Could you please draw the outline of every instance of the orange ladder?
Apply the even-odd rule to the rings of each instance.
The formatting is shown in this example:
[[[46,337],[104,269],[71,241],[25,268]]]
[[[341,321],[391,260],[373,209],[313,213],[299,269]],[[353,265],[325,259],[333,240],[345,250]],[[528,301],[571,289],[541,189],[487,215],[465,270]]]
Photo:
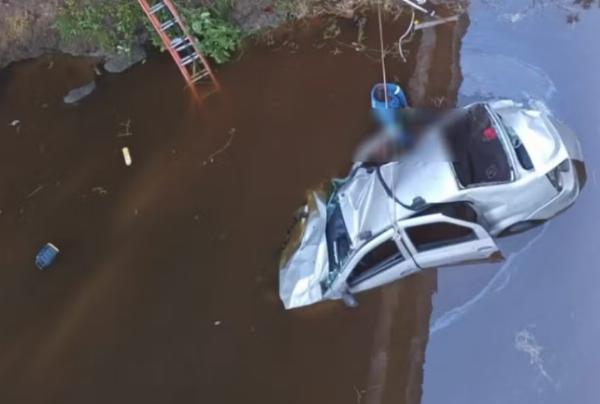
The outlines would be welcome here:
[[[137,0],[143,9],[152,25],[160,37],[165,47],[169,52],[187,83],[191,85],[205,78],[209,78],[216,87],[217,82],[206,59],[199,50],[195,40],[186,27],[184,22],[171,0]]]

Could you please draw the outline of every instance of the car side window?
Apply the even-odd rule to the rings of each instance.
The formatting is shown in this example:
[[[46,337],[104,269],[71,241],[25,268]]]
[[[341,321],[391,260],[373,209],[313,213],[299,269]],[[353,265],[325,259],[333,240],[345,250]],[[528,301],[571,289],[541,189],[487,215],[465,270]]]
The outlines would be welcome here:
[[[349,286],[354,286],[363,281],[384,271],[397,263],[402,262],[404,258],[396,243],[392,238],[382,243],[374,248],[361,259],[348,277],[347,282]]]
[[[406,233],[417,250],[421,252],[445,246],[458,244],[469,241],[476,240],[477,236],[471,228],[451,223],[443,222],[438,222],[410,227],[406,228]]]

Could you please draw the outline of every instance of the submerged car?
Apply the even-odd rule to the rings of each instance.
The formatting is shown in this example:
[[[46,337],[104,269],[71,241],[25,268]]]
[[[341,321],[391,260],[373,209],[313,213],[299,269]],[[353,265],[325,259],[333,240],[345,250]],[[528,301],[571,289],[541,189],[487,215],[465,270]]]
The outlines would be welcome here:
[[[427,131],[417,147],[400,159],[382,164],[356,163],[347,178],[334,182],[330,193],[312,193],[301,211],[301,218],[282,256],[280,266],[280,296],[287,310],[326,300],[342,299],[349,305],[356,304],[352,294],[389,283],[426,268],[464,263],[497,260],[501,255],[493,237],[521,232],[549,219],[573,204],[585,183],[586,175],[580,146],[573,132],[546,112],[528,108],[511,101],[498,101],[489,103],[477,103],[455,110]]]

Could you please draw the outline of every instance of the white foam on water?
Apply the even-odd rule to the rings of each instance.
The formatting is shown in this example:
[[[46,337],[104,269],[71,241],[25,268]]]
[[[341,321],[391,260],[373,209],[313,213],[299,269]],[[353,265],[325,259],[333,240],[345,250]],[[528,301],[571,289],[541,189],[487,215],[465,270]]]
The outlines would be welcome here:
[[[448,311],[435,320],[435,321],[430,327],[430,336],[441,330],[446,328],[462,318],[471,311],[474,306],[489,295],[503,290],[508,285],[511,278],[518,270],[520,266],[512,265],[517,258],[532,248],[536,242],[542,238],[549,225],[548,222],[542,226],[542,230],[533,238],[520,250],[510,255],[495,275],[485,287],[465,303]]]
[[[517,101],[535,99],[548,102],[557,91],[555,84],[543,70],[536,66],[508,56],[488,53],[477,49],[464,49],[461,58],[461,67],[464,79],[460,89],[461,96],[472,98],[487,99],[507,98]]]
[[[545,368],[542,356],[543,347],[537,342],[536,338],[529,329],[525,328],[517,332],[515,335],[514,345],[517,350],[523,352],[528,355],[530,364],[535,367],[544,378],[551,382],[553,381],[552,377],[548,373]]]

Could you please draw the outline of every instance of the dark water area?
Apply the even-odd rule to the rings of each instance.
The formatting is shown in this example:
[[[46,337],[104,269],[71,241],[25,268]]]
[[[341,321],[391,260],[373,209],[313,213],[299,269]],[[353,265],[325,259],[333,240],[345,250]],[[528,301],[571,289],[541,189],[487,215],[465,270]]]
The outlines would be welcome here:
[[[277,263],[281,245],[295,209],[303,203],[305,191],[347,170],[356,145],[372,128],[368,92],[381,75],[376,52],[357,53],[348,45],[357,38],[351,22],[342,22],[342,33],[335,41],[321,39],[327,23],[316,21],[279,34],[274,43],[254,46],[237,62],[217,70],[223,91],[198,105],[186,90],[169,57],[159,54],[122,75],[98,77],[98,90],[76,106],[63,105],[62,96],[93,78],[93,62],[54,55],[18,64],[0,72],[0,320],[0,403],[139,403],[200,402],[292,403],[419,402],[435,274],[432,270],[360,296],[360,308],[352,311],[335,302],[286,313],[278,297]],[[389,60],[391,77],[407,87],[410,100],[419,105],[454,104],[461,75],[457,65],[460,40],[469,22],[465,20],[416,37],[405,47],[410,61]],[[49,272],[39,272],[32,262],[38,248],[49,240],[62,248],[58,262]],[[386,22],[389,47],[404,32],[407,20]],[[377,26],[372,17],[367,26],[367,47],[377,48]],[[120,151],[128,146],[134,164],[126,168]]]

